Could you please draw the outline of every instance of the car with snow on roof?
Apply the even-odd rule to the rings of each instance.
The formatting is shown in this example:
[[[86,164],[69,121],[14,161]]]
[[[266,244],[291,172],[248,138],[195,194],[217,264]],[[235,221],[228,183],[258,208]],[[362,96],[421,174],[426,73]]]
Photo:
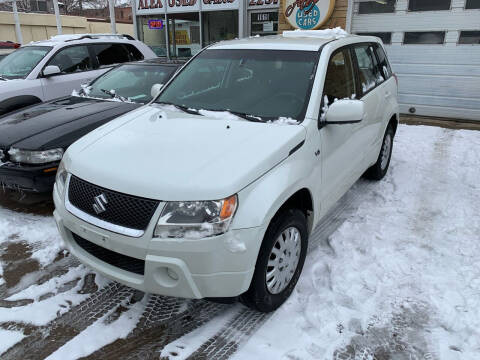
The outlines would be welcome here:
[[[398,120],[397,82],[388,62],[381,40],[375,37],[350,35],[336,29],[323,31],[294,31],[271,37],[252,38],[220,42],[201,51],[166,84],[153,102],[119,118],[85,136],[68,149],[60,165],[54,190],[55,218],[66,247],[83,263],[111,279],[146,292],[186,298],[237,298],[249,307],[265,312],[277,309],[291,294],[301,273],[307,252],[309,235],[329,210],[362,175],[379,181],[387,174]]]
[[[96,78],[117,64],[132,61],[155,58],[155,53],[146,45],[128,35],[112,34],[66,34],[53,36],[48,40],[32,42],[21,47],[0,60],[0,115],[33,104],[69,95],[73,89]]]

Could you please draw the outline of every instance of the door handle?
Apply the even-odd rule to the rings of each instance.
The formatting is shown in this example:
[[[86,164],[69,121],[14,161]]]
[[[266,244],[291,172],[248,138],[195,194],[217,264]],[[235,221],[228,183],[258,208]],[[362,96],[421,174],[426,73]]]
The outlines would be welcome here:
[[[387,91],[385,94],[385,98],[389,98],[392,94],[391,93]]]

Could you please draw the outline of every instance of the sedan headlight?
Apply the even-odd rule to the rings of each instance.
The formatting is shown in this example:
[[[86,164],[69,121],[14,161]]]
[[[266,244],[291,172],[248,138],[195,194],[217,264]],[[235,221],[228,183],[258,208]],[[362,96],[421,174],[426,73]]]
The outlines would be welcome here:
[[[155,229],[154,236],[162,238],[201,238],[213,236],[221,234],[227,231],[235,213],[237,206],[237,196],[234,195],[224,199],[212,201],[194,201],[168,202],[165,206]]]
[[[51,149],[52,150],[39,151],[23,150],[15,148],[11,148],[8,152],[10,157],[10,161],[28,164],[41,164],[48,163],[61,160],[65,151],[61,148]]]
[[[68,174],[64,166],[63,160],[59,166],[57,170],[56,177],[56,182],[57,190],[60,195],[63,195]]]

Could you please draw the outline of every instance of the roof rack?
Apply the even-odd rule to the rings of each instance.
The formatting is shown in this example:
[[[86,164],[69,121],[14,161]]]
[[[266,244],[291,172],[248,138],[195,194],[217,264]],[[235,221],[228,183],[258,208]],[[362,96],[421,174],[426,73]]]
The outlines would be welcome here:
[[[65,41],[63,42],[75,41],[85,39],[122,39],[135,40],[131,35],[125,34],[111,34],[105,33],[107,34],[74,34],[56,35],[51,37],[50,40],[53,41]]]

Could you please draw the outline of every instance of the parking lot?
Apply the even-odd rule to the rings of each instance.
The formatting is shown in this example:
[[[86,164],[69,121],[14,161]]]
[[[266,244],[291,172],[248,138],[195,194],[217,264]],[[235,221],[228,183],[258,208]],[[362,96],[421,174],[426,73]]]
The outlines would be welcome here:
[[[173,359],[253,359],[259,354],[266,359],[477,359],[480,348],[480,243],[480,135],[479,131],[453,130],[434,127],[401,125],[397,134],[390,171],[380,184],[360,179],[310,236],[310,252],[297,287],[289,300],[275,313],[267,315],[250,310],[239,304],[218,304],[200,300],[185,300],[144,294],[107,280],[79,263],[63,249],[51,212],[52,203],[41,199],[23,199],[23,206],[10,198],[19,194],[3,194],[0,206],[0,350],[1,359],[74,359],[78,358]]]

